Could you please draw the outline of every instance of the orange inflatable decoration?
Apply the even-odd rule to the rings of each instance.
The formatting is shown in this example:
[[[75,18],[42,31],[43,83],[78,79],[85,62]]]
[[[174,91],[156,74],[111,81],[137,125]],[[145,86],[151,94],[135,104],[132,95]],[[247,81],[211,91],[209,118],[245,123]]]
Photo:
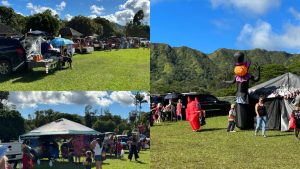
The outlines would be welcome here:
[[[247,69],[246,65],[238,65],[240,66],[235,66],[234,70],[235,74],[236,75],[241,77],[246,75],[248,72],[248,67]]]

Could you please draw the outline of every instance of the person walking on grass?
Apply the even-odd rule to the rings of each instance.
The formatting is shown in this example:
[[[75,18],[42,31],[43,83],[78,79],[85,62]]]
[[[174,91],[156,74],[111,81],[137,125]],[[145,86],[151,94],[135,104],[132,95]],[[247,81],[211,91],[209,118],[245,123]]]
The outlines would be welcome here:
[[[227,132],[236,132],[234,129],[236,124],[235,119],[236,119],[236,115],[235,104],[231,104],[231,108],[229,112],[228,119],[229,125],[228,123]]]
[[[94,154],[94,159],[96,163],[96,169],[102,169],[102,160],[103,162],[102,155],[103,147],[100,139],[98,137],[97,139],[92,141],[91,146],[92,150],[93,148]]]
[[[300,140],[299,138],[300,122],[300,103],[299,103],[295,105],[295,109],[292,113],[294,116],[294,121],[295,125],[294,126],[294,130],[295,136],[298,141]]]
[[[259,99],[258,103],[256,103],[255,108],[257,123],[256,122],[255,136],[257,136],[258,131],[261,126],[262,129],[262,133],[263,137],[266,137],[266,129],[267,115],[267,111],[263,101],[263,96],[260,96]]]
[[[181,121],[182,121],[182,109],[183,107],[181,99],[179,99],[176,107],[176,116],[177,120],[179,116]]]
[[[133,155],[134,155],[136,162],[139,157],[138,152],[138,150],[137,149],[139,140],[138,135],[138,133],[137,132],[133,132],[131,138],[132,138],[131,141],[129,153],[128,158],[131,162]]]

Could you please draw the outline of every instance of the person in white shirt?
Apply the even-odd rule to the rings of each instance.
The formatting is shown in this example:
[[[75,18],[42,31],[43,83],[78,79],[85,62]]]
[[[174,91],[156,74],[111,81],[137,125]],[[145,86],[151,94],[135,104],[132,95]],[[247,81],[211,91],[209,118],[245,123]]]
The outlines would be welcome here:
[[[97,139],[92,141],[91,146],[92,150],[93,148],[94,154],[94,159],[96,163],[96,169],[102,169],[102,163],[103,159],[102,158],[102,153],[103,147],[100,139],[99,138]]]

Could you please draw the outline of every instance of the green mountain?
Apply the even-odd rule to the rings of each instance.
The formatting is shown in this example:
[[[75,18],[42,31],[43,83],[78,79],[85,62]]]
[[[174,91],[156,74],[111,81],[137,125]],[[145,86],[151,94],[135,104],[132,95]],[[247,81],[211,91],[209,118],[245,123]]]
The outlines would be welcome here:
[[[166,44],[157,44],[155,43],[151,45],[151,93],[163,93],[175,91],[178,92],[194,92],[211,93],[220,96],[235,94],[235,85],[229,85],[222,82],[224,80],[232,80],[234,76],[233,72],[235,60],[233,56],[237,50],[227,49],[221,48],[210,54],[206,54],[191,48],[185,47],[175,47],[173,48]],[[254,68],[254,62],[261,66],[261,79],[258,83],[268,80],[289,71],[300,75],[300,54],[291,54],[280,51],[269,51],[261,49],[256,49],[252,50],[240,50],[245,53],[246,59],[252,63],[250,71],[254,76],[258,73]],[[250,83],[250,85],[254,85],[254,83]]]

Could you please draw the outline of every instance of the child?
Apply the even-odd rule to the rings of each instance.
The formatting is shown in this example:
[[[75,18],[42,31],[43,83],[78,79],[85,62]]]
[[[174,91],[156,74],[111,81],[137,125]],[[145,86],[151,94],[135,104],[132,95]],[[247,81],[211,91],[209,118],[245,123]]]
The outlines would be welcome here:
[[[229,123],[227,128],[227,132],[237,132],[234,130],[235,126],[236,122],[235,124],[236,113],[235,108],[235,104],[232,104],[231,107],[230,112],[229,110],[228,121]]]
[[[87,151],[86,154],[86,159],[84,163],[85,169],[91,169],[92,165],[92,160],[91,155],[92,155],[91,151]]]
[[[118,154],[118,158],[121,158],[121,152],[123,148],[123,146],[120,140],[118,140],[117,147]]]
[[[294,127],[295,136],[298,141],[300,140],[298,136],[299,136],[300,122],[300,104],[298,104],[300,103],[296,104],[296,107],[294,111],[293,111],[295,122],[295,129]]]

